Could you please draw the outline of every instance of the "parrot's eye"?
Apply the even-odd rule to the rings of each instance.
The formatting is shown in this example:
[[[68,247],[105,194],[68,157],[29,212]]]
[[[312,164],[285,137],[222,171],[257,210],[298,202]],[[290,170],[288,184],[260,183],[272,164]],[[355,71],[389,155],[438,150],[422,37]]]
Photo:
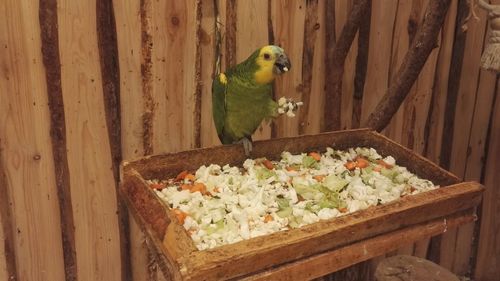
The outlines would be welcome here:
[[[264,59],[269,60],[271,58],[270,54],[266,53],[264,55]]]

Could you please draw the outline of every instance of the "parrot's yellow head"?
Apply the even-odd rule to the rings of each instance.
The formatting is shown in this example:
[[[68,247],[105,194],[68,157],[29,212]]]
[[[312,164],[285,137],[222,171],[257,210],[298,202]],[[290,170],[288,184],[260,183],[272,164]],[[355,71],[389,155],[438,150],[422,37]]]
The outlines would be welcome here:
[[[276,76],[284,73],[289,71],[291,67],[291,64],[288,58],[283,49],[277,46],[271,45],[262,47],[259,51],[256,59],[256,63],[258,67],[257,71],[255,73],[255,81],[260,84],[266,84],[272,82]]]

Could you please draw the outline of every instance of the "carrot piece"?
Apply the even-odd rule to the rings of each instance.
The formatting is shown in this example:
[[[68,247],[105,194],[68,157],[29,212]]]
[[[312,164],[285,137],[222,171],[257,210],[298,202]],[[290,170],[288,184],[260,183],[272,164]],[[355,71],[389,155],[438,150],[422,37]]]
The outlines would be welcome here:
[[[176,208],[174,210],[173,208],[174,214],[175,212],[176,217],[181,225],[183,225],[186,217],[187,217],[187,214],[181,210]]]
[[[369,161],[363,158],[359,157],[358,157],[356,161],[356,163],[357,167],[361,168],[365,168],[369,166]]]
[[[266,159],[262,161],[262,163],[266,168],[270,170],[274,169],[274,165],[270,160]]]
[[[185,175],[184,179],[190,180],[191,181],[195,181],[195,179],[196,179],[194,175],[190,173],[186,174],[188,175]]]
[[[381,159],[377,161],[377,163],[387,169],[389,169],[393,168],[393,165],[389,164]]]
[[[273,215],[267,214],[264,219],[265,224],[266,223],[274,220],[272,216]]]
[[[205,194],[207,193],[206,186],[202,183],[193,183],[195,184],[191,187],[190,192],[193,193],[198,191],[203,194]]]
[[[294,167],[290,166],[286,166],[285,169],[288,171],[297,171]]]
[[[337,209],[342,213],[345,213],[349,210],[345,207]]]
[[[325,177],[325,175],[316,175],[312,177],[314,178],[314,179],[319,182],[323,181]]]
[[[309,155],[311,157],[317,161],[320,161],[321,157],[321,155],[319,153],[315,152],[310,152]]]
[[[374,167],[373,171],[380,172],[382,170],[382,166],[378,165],[379,166]]]
[[[215,192],[219,193],[220,191],[221,190],[217,187],[216,187],[212,190]]]
[[[185,170],[181,172],[176,176],[175,180],[178,181],[183,180],[188,173],[189,172]]]
[[[181,187],[182,190],[191,190],[193,186],[192,184],[182,184]]]
[[[164,184],[160,183],[151,183],[150,186],[151,188],[156,190],[160,190],[160,191],[165,187]]]
[[[343,165],[350,171],[351,171],[355,169],[357,165],[356,162],[350,161],[345,164]]]

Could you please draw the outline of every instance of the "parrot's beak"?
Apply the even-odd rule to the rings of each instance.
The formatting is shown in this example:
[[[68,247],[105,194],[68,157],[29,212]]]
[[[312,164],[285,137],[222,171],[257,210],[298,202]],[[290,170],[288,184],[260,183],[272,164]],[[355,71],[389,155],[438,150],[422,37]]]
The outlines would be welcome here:
[[[291,64],[288,58],[285,54],[280,54],[276,61],[274,65],[274,69],[273,69],[275,74],[279,75],[289,71],[291,68]]]

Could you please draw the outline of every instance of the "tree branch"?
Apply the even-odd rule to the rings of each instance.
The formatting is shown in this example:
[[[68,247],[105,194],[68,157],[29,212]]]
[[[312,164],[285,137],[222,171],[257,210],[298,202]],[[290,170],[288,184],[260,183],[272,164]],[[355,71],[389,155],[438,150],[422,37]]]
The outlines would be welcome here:
[[[325,122],[325,131],[340,130],[340,124],[341,103],[342,85],[342,81],[345,61],[360,24],[368,11],[371,4],[371,0],[357,0],[352,8],[348,19],[343,28],[338,41],[334,48],[333,53],[329,52],[329,48],[333,48],[331,40],[327,40],[326,61],[327,67],[331,67],[331,71],[327,72],[326,77],[326,91],[324,116]],[[335,20],[326,18],[326,20]]]
[[[450,5],[451,0],[436,0],[429,2],[423,21],[412,43],[411,47],[407,53],[395,78],[385,94],[374,110],[370,115],[364,125],[364,127],[370,127],[380,132],[386,127],[408,94],[419,74],[432,50],[437,46],[437,37],[445,18],[446,13]]]

